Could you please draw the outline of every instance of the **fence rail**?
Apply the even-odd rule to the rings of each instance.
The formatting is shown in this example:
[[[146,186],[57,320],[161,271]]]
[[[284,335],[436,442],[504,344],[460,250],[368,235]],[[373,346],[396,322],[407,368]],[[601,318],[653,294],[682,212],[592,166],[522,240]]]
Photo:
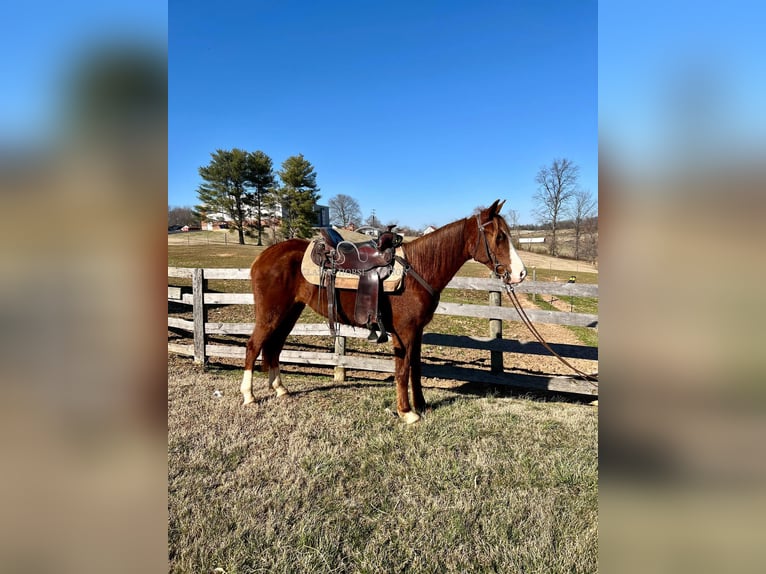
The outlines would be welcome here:
[[[540,343],[502,339],[502,321],[520,321],[515,309],[501,306],[502,281],[491,279],[457,277],[446,288],[485,291],[489,293],[489,305],[483,305],[440,302],[436,310],[437,314],[488,319],[490,337],[479,337],[434,333],[425,333],[423,344],[489,351],[491,359],[490,371],[484,369],[423,364],[423,376],[505,385],[536,390],[545,390],[590,395],[598,395],[598,385],[578,379],[562,376],[533,375],[504,372],[503,353],[549,354]],[[208,322],[207,312],[209,305],[253,304],[253,293],[212,293],[207,291],[207,280],[249,280],[249,269],[186,268],[168,267],[168,277],[192,280],[191,292],[179,286],[168,286],[168,301],[192,306],[192,320],[168,316],[168,329],[193,333],[193,344],[168,343],[169,352],[192,356],[196,362],[205,364],[209,357],[245,358],[245,346],[208,344],[209,335],[251,335],[254,323]],[[334,352],[282,351],[280,359],[285,363],[335,367],[335,380],[343,381],[347,369],[394,373],[394,360],[345,355],[346,338],[366,338],[369,333],[367,329],[341,325],[336,339]],[[516,288],[516,292],[557,296],[598,297],[598,285],[526,281]],[[598,315],[529,309],[527,313],[533,322],[591,327],[598,327]],[[594,347],[553,343],[552,348],[563,357],[598,361],[598,349]],[[331,336],[327,324],[297,323],[291,332],[291,336]]]

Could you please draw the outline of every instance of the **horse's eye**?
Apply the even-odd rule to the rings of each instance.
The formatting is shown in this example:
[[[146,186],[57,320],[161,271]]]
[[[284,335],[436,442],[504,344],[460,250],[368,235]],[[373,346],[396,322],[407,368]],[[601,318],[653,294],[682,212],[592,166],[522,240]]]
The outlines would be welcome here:
[[[499,232],[497,236],[497,241],[500,242],[504,240],[505,238],[505,236],[503,232]]]

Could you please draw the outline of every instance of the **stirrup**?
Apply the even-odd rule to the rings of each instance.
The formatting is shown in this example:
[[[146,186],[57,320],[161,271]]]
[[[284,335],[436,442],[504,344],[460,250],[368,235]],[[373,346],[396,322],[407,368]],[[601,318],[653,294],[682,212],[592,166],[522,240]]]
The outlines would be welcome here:
[[[375,324],[368,324],[367,328],[370,330],[370,334],[368,335],[367,340],[371,342],[382,343],[388,342],[389,338],[384,326],[383,325],[379,318],[378,323],[380,327],[380,332],[381,333],[377,334],[377,328]]]

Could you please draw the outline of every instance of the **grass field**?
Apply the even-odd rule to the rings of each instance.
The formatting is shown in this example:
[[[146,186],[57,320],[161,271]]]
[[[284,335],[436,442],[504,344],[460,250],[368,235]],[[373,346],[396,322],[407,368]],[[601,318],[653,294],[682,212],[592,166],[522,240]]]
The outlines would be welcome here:
[[[242,372],[238,362],[219,363],[206,370],[192,364],[192,359],[168,356],[168,442],[169,570],[174,573],[201,572],[249,573],[348,572],[471,572],[588,573],[597,571],[598,456],[596,407],[570,399],[520,394],[496,387],[441,381],[424,381],[425,397],[432,409],[419,424],[407,427],[389,413],[396,408],[393,378],[385,374],[350,371],[346,383],[333,383],[332,370],[285,365],[283,379],[293,394],[280,400],[273,397],[262,374],[255,380],[256,403],[243,409],[238,389]],[[236,245],[169,245],[169,266],[248,267],[262,248]],[[437,315],[427,329],[442,333],[487,335],[487,320]],[[489,361],[484,353],[425,346],[423,360]],[[252,321],[251,306],[228,306],[210,309],[211,321]],[[486,304],[486,293],[447,289],[442,300]],[[210,282],[210,289],[248,291],[248,282]],[[469,261],[459,274],[486,277],[486,267]],[[525,337],[520,323],[504,323],[505,337]],[[390,349],[351,339],[352,346],[390,355]],[[597,274],[578,273],[578,282],[597,282]],[[565,327],[541,325],[553,334],[571,333]],[[324,322],[319,316],[307,310],[301,321]],[[597,301],[577,301],[577,306],[596,307]],[[551,277],[567,273],[551,269]]]
[[[576,313],[598,314],[598,299],[589,297],[559,296],[557,299],[563,306],[566,309]],[[564,327],[574,334],[582,344],[589,346],[598,347],[598,331],[592,328],[568,325]],[[527,300],[534,303],[539,309],[556,311],[561,309],[546,301],[545,297],[528,295]]]
[[[287,399],[274,399],[264,385],[255,389],[257,403],[246,409],[241,407],[237,390],[241,370],[204,370],[190,365],[190,359],[169,358],[169,553],[171,573],[209,572],[222,567],[226,573],[279,572],[496,572],[585,573],[597,571],[597,409],[588,405],[501,394],[498,390],[467,385],[452,389],[426,388],[426,398],[434,408],[419,425],[405,426],[385,410],[394,408],[395,394],[392,382],[359,379],[336,385],[329,376],[289,374],[287,381],[293,394]],[[216,389],[223,389],[223,398],[212,397]]]

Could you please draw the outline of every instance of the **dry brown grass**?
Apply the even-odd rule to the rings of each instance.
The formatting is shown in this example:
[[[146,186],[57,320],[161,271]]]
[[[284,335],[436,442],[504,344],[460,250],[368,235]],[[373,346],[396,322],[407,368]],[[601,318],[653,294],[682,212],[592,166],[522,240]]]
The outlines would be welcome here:
[[[385,411],[394,407],[395,393],[390,380],[357,379],[337,385],[322,371],[306,376],[287,369],[285,380],[293,394],[285,400],[273,398],[262,379],[256,390],[257,403],[246,409],[240,406],[238,369],[201,370],[188,359],[173,357],[169,359],[169,551],[171,572],[208,572],[221,567],[228,573],[290,572],[595,572],[597,552],[597,416],[595,408],[578,403],[554,402],[467,385],[456,388],[426,388],[426,398],[435,408],[421,423],[408,427]],[[216,389],[223,391],[223,398],[212,397]]]

